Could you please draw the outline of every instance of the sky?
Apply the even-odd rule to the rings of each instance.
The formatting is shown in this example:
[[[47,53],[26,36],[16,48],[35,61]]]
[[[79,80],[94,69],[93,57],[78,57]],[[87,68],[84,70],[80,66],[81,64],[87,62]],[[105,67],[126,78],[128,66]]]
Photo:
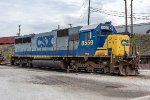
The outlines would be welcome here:
[[[60,28],[67,28],[70,26],[67,24],[74,24],[71,26],[82,26],[87,25],[87,16],[88,0],[0,0],[0,33],[1,37],[11,36],[15,36],[18,31],[18,26],[21,25],[21,35],[26,35],[26,34],[46,32],[56,29],[57,29],[58,25],[60,25]],[[124,0],[91,0],[91,16],[90,23],[93,24],[103,23],[107,21],[111,21],[113,25],[123,25],[125,22],[124,13],[123,15],[124,9]],[[133,11],[135,14],[133,19],[134,23],[141,23],[150,22],[150,0],[133,0]],[[128,4],[128,15],[130,15],[130,1],[132,0],[127,0]],[[94,9],[96,9],[100,9],[102,11],[98,12],[94,12],[99,10]],[[130,20],[128,20],[128,23],[130,23]]]

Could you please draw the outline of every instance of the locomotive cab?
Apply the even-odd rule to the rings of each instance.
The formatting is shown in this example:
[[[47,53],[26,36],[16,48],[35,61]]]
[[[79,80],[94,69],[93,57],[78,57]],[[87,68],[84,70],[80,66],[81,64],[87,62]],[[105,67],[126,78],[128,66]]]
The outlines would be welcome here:
[[[102,23],[98,24],[85,26],[80,29],[80,38],[79,47],[78,54],[87,55],[91,56],[95,55],[95,53],[98,48],[102,48],[109,34],[113,34],[117,32],[116,31],[115,28],[111,25],[112,24],[107,22],[104,24]]]

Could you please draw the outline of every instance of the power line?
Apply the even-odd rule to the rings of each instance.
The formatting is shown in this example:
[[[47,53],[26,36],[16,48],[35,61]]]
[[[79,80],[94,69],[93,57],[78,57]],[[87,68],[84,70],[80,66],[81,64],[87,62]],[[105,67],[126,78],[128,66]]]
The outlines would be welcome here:
[[[132,13],[135,14],[141,14],[150,15],[150,13]]]
[[[99,10],[111,13],[117,14],[124,15],[125,12],[114,11],[110,10],[106,10],[98,8],[95,8],[91,7],[91,10]],[[143,15],[144,14],[148,16],[140,16],[143,17],[150,17],[150,15],[147,14],[150,14],[150,13],[133,13],[133,15],[141,15],[139,14]],[[128,14],[130,14],[129,12]]]
[[[90,23],[90,16],[91,18],[90,14],[93,12],[98,12],[105,15],[111,16],[118,17],[122,18],[125,17],[125,12],[115,11],[111,10],[107,10],[93,7],[91,7],[90,2],[91,4],[90,0],[82,0],[83,2],[82,7],[81,5],[81,10],[84,10],[82,8],[84,7],[85,9],[85,6],[89,5],[88,8],[88,26]],[[132,16],[135,20],[150,20],[150,13],[133,13]],[[80,18],[82,18],[82,20],[86,18],[85,17],[87,13],[84,11],[82,12],[81,13]],[[129,12],[127,18],[131,18],[131,16]]]
[[[81,8],[81,10],[84,6],[85,9],[87,2],[88,4],[87,0],[83,0],[83,2]]]
[[[122,11],[120,14],[120,12],[114,11],[112,11],[100,9],[95,8],[97,9],[93,8],[91,8],[91,11],[94,12],[99,12],[99,13],[108,15],[118,17],[125,17]],[[136,19],[146,20],[150,20],[150,16],[145,16],[135,17],[135,15],[133,15],[133,18]],[[128,16],[128,18],[131,18],[131,16]],[[114,14],[114,12],[115,12],[115,13]]]

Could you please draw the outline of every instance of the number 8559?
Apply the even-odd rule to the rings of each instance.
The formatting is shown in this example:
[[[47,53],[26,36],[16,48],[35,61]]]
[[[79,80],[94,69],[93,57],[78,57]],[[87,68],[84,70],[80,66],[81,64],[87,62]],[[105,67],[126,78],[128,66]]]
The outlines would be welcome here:
[[[93,45],[93,40],[90,40],[86,41],[82,41],[82,46],[87,45]]]

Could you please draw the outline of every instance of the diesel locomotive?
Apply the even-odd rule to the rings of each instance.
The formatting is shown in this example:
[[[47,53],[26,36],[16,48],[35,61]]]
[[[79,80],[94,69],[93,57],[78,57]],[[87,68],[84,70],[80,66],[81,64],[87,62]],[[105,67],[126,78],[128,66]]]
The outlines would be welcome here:
[[[115,28],[110,22],[105,22],[107,23],[102,23],[98,24],[85,26],[81,27],[81,26],[63,29],[55,30],[51,30],[53,31],[43,33],[26,35],[24,36],[16,37],[15,42],[15,52],[11,59],[11,64],[14,65],[27,66],[48,67],[54,69],[59,69],[70,70],[78,72],[79,71],[83,71],[97,73],[106,73],[122,75],[126,76],[127,75],[137,75],[139,74],[138,69],[139,60],[139,56],[137,53],[134,56],[130,54],[131,50],[131,48],[130,37],[126,34],[117,33],[116,29]]]

